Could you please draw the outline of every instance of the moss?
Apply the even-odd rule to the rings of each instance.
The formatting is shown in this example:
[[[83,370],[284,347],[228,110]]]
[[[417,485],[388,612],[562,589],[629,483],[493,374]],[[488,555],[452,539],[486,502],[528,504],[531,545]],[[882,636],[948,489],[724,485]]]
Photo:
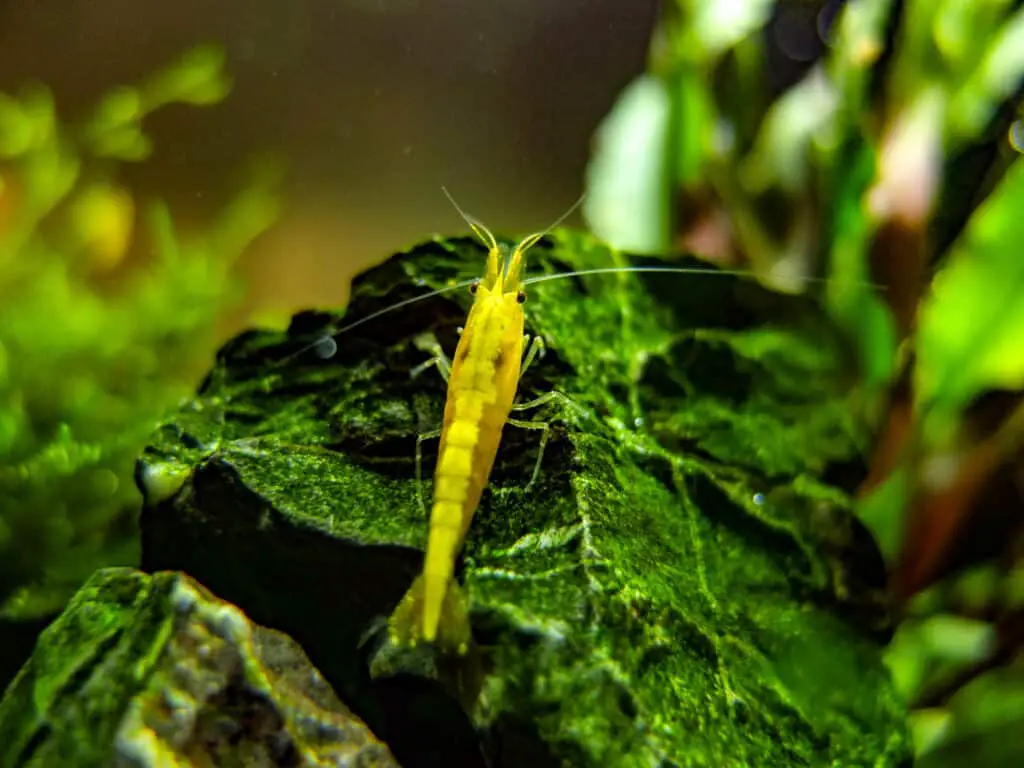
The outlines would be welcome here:
[[[250,624],[239,610],[216,599],[200,586],[180,574],[162,573],[150,577],[129,569],[99,570],[74,598],[57,622],[44,632],[35,651],[0,705],[0,766],[203,765],[297,765],[320,759],[335,765],[395,766],[388,752],[339,701],[291,638]]]
[[[231,272],[236,256],[275,218],[274,169],[261,169],[204,232],[188,238],[178,237],[171,215],[161,203],[138,207],[133,192],[122,183],[123,164],[144,160],[153,148],[143,126],[152,113],[171,103],[211,104],[225,97],[230,85],[220,50],[204,45],[139,84],[112,89],[89,114],[69,118],[60,114],[52,94],[37,85],[17,95],[0,94],[0,295],[4,296],[0,322],[0,617],[28,621],[55,614],[96,567],[138,563],[136,516],[140,498],[131,478],[134,461],[161,416],[188,393],[214,324],[234,287]]]
[[[469,535],[460,573],[472,601],[476,653],[455,674],[438,660],[434,705],[461,698],[493,765],[545,764],[578,766],[904,764],[910,759],[904,711],[879,658],[889,625],[876,597],[882,577],[878,554],[850,515],[848,493],[859,466],[858,429],[836,388],[845,375],[839,346],[813,303],[777,296],[732,277],[614,274],[530,285],[527,331],[544,335],[549,351],[520,384],[524,399],[554,388],[566,395],[537,415],[555,425],[538,482],[527,490],[538,443],[535,432],[507,428],[490,483]],[[143,517],[144,567],[185,569],[265,623],[294,635],[337,689],[391,746],[406,768],[460,726],[456,715],[413,750],[408,733],[419,716],[397,721],[384,690],[386,670],[432,668],[421,659],[390,656],[379,627],[419,568],[426,530],[414,478],[415,436],[438,425],[445,393],[439,377],[408,375],[426,356],[416,335],[430,332],[450,351],[471,296],[466,291],[433,297],[339,334],[334,356],[324,360],[311,345],[329,329],[472,273],[482,254],[465,239],[421,245],[358,278],[345,321],[321,314],[299,315],[287,334],[249,333],[226,346],[198,398],[161,431],[140,466],[191,468],[188,482],[171,498],[152,497]],[[606,266],[618,257],[587,237],[560,231],[533,255],[537,271]]]

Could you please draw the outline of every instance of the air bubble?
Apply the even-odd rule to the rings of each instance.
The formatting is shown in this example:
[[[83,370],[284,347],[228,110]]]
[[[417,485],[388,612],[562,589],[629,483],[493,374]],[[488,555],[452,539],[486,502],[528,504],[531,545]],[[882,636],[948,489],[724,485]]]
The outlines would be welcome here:
[[[1019,153],[1024,153],[1024,121],[1020,120],[1015,120],[1010,127],[1008,136],[1011,146]]]
[[[330,359],[337,353],[337,344],[333,337],[329,336],[324,336],[313,344],[313,351],[320,359]]]
[[[755,493],[752,498],[753,503],[758,506],[762,506],[765,502],[765,497],[763,493]]]

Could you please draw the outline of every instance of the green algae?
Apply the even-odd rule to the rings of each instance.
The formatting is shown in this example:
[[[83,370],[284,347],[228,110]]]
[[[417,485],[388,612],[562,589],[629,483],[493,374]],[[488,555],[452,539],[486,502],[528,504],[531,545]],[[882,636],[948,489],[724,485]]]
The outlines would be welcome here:
[[[0,703],[0,766],[198,766],[288,765],[395,766],[387,750],[346,710],[294,641],[279,633],[250,624],[238,609],[222,602],[182,574],[162,573],[149,576],[125,567],[98,571],[80,590],[57,621],[43,632],[35,651]]]
[[[515,765],[525,751],[542,764],[584,766],[683,765],[902,765],[910,761],[905,712],[880,661],[888,620],[877,598],[883,578],[878,554],[850,514],[848,494],[860,470],[860,429],[841,391],[845,378],[843,347],[811,301],[777,296],[733,276],[613,274],[544,282],[528,287],[528,332],[544,336],[549,352],[523,377],[520,400],[554,389],[565,395],[536,414],[554,426],[537,483],[527,488],[539,441],[534,431],[506,428],[492,479],[469,534],[459,571],[471,600],[476,648],[471,688],[455,686],[493,766]],[[382,670],[402,669],[401,660],[381,663],[380,626],[419,568],[427,531],[414,478],[415,437],[439,424],[445,388],[438,376],[408,374],[428,356],[429,334],[450,352],[471,297],[464,290],[412,304],[341,333],[329,360],[316,340],[347,321],[474,274],[482,254],[469,240],[427,242],[358,278],[345,320],[315,313],[297,316],[287,334],[247,333],[225,347],[199,396],[157,435],[138,472],[144,492],[149,472],[192,472],[178,494],[151,493],[143,517],[143,559],[146,569],[182,568],[262,622],[295,636],[339,693],[393,749],[406,768],[418,764],[408,735],[416,716],[397,723],[380,691]],[[604,266],[625,260],[583,235],[561,231],[530,253],[539,273]],[[428,443],[424,458],[428,475],[437,448]]]

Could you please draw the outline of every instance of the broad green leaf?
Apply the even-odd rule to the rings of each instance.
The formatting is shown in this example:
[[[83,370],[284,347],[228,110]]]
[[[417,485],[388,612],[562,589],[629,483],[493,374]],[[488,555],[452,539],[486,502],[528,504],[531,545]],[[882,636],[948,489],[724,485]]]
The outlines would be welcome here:
[[[833,236],[829,267],[831,278],[826,288],[826,301],[831,313],[852,338],[858,354],[862,376],[869,388],[878,388],[887,384],[894,370],[896,347],[895,322],[889,309],[870,284],[870,274],[867,260],[869,243],[873,231],[872,222],[864,202],[864,196],[874,174],[876,154],[870,147],[864,146],[845,156],[844,175],[837,180],[833,195]]]
[[[847,3],[840,17],[837,27],[836,43],[829,58],[828,67],[841,98],[841,103],[846,112],[846,119],[855,119],[860,114],[871,69],[884,50],[886,25],[893,6],[893,0],[860,0]]]
[[[772,105],[763,122],[753,149],[746,159],[743,178],[749,188],[761,191],[776,183],[786,190],[794,193],[804,188],[808,183],[814,170],[811,165],[811,144],[815,137],[834,120],[838,104],[836,90],[821,68],[816,67],[799,83],[791,88]]]
[[[25,111],[18,101],[4,93],[0,92],[0,158],[17,156],[28,150],[31,145],[33,137],[33,120]]]
[[[987,48],[980,63],[958,90],[954,92],[949,115],[950,131],[955,138],[964,141],[975,138],[988,124],[999,105],[1019,89],[1024,79],[1024,8],[1017,11],[996,35]]]
[[[1024,665],[1019,660],[1009,666],[992,670],[969,682],[954,695],[948,704],[952,719],[947,732],[939,745],[919,757],[918,768],[956,768],[967,765],[977,768],[999,768],[1024,764],[1024,685]]]
[[[708,59],[716,58],[743,39],[762,27],[767,21],[771,13],[773,4],[772,0],[717,0],[710,2],[703,0],[683,0],[684,12],[688,12],[690,21],[687,40],[697,46]]]
[[[652,76],[641,76],[624,90],[613,109],[598,128],[594,152],[587,169],[587,197],[583,205],[583,212],[589,226],[600,238],[617,247],[639,253],[662,253],[669,244],[667,153],[670,97],[663,79]]]
[[[1017,160],[994,192],[977,210],[949,258],[948,265],[936,275],[931,295],[922,303],[917,340],[916,394],[919,405],[948,414],[955,413],[982,391],[990,389],[1016,390],[1024,386],[1024,260],[1021,249],[1024,239],[1024,163]]]
[[[689,67],[682,70],[676,78],[672,96],[670,127],[672,133],[670,145],[674,153],[673,160],[675,182],[683,188],[695,186],[705,177],[707,170],[708,151],[716,121],[716,106],[707,86],[704,74],[696,68]]]
[[[905,530],[904,520],[906,507],[910,497],[910,491],[908,471],[905,467],[900,467],[890,474],[883,483],[870,494],[858,501],[856,509],[857,516],[870,532],[887,562],[893,562],[897,556],[903,541]]]

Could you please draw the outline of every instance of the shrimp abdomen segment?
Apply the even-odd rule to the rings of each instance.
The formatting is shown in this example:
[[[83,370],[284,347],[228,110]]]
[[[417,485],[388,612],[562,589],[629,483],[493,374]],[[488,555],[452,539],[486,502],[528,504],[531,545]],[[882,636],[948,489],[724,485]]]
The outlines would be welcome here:
[[[482,402],[481,393],[463,390],[456,399],[453,420],[445,426],[435,478],[435,488],[424,568],[423,619],[422,636],[428,643],[435,639],[446,594],[454,574],[454,564],[489,476],[500,439],[504,418],[498,419],[493,404]]]

